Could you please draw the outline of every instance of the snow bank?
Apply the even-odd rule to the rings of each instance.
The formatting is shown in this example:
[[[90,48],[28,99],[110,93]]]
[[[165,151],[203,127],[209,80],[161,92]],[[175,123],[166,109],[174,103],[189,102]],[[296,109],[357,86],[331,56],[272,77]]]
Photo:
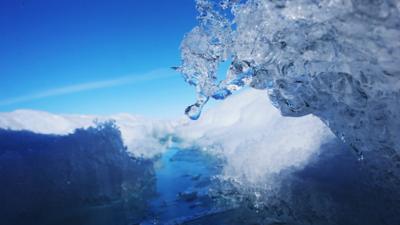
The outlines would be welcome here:
[[[266,91],[254,90],[246,90],[222,102],[216,107],[208,111],[197,121],[190,121],[176,129],[176,134],[184,140],[187,145],[196,145],[216,151],[226,159],[227,164],[224,169],[224,175],[229,178],[233,178],[241,182],[260,183],[289,168],[300,168],[306,164],[310,158],[319,151],[320,145],[334,137],[334,136],[324,124],[316,117],[311,115],[299,118],[283,117],[278,110],[270,104],[265,104],[267,97]]]
[[[82,115],[57,115],[46,112],[29,110],[18,110],[10,113],[0,113],[0,127],[2,128],[14,130],[27,130],[43,134],[52,134],[63,135],[73,133],[76,128],[87,128],[95,125],[96,121],[100,122],[110,120],[114,120],[119,128],[121,132],[124,143],[128,148],[128,151],[136,155],[141,155],[145,157],[151,157],[158,153],[162,152],[165,148],[167,143],[159,141],[166,138],[164,136],[172,132],[173,123],[168,121],[154,120],[129,114],[119,114],[108,116]]]

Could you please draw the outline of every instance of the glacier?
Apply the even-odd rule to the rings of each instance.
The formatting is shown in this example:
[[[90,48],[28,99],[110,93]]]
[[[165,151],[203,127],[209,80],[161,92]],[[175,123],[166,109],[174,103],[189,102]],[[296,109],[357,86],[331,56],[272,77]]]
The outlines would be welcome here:
[[[238,224],[348,224],[400,224],[400,121],[398,115],[400,108],[400,71],[398,66],[400,53],[400,0],[196,0],[199,24],[184,37],[181,46],[182,66],[174,68],[182,73],[185,81],[196,88],[197,101],[184,110],[189,118],[174,118],[170,120],[158,120],[130,114],[100,115],[58,115],[46,112],[27,110],[0,113],[0,198],[5,203],[0,206],[0,222],[8,224],[29,224],[39,221],[48,224],[62,223],[71,224],[207,224],[211,225]],[[214,107],[202,113],[203,108],[211,99],[220,100]],[[221,79],[218,72],[225,63],[229,65],[225,77]],[[155,203],[150,201],[158,194]]]
[[[154,181],[158,190],[168,189],[168,193],[185,188],[185,185],[172,188],[166,184],[186,184],[186,179],[192,182],[203,182],[208,181],[204,170],[184,178],[179,173],[193,171],[193,165],[187,165],[196,150],[211,156],[196,166],[222,169],[214,178],[210,177],[210,183],[220,181],[223,185],[234,182],[241,194],[229,197],[233,200],[252,193],[249,188],[259,188],[270,191],[278,189],[285,176],[302,169],[319,155],[321,146],[335,138],[330,131],[317,117],[310,115],[300,118],[283,117],[278,111],[269,104],[263,104],[263,90],[243,90],[243,91],[210,109],[196,122],[185,117],[166,120],[158,120],[130,114],[118,114],[106,116],[54,114],[42,111],[24,110],[0,113],[0,147],[5,153],[0,155],[0,161],[9,163],[0,163],[0,180],[7,184],[8,201],[13,202],[12,193],[28,186],[32,195],[43,189],[55,194],[43,196],[42,202],[54,199],[63,207],[73,188],[82,187],[81,195],[70,198],[79,211],[68,212],[71,218],[82,215],[84,224],[104,224],[115,218],[116,224],[130,218],[137,222],[149,210],[144,202],[149,202],[151,193],[146,192],[154,189]],[[174,155],[174,161],[166,160],[160,171],[171,170],[173,175],[158,176],[158,158],[168,156],[174,147],[180,149],[187,159],[179,159]],[[34,215],[47,211],[42,208],[37,212],[32,209],[40,203],[27,197],[16,202]],[[113,214],[113,204],[108,200],[128,196],[132,192],[137,193],[134,199],[127,199],[129,205],[117,205],[118,213]],[[154,207],[159,211],[176,209],[172,196],[168,202],[171,206],[166,208],[162,198]],[[178,203],[181,210],[195,204],[196,210],[181,211],[179,215],[200,210],[201,206],[196,206],[195,202],[183,203]],[[115,128],[102,130],[95,127],[114,120]],[[14,174],[30,175],[33,180],[26,179],[25,185],[18,184],[19,177]],[[198,199],[220,198],[219,194],[215,196],[198,192]],[[74,170],[76,182],[68,185],[69,170]],[[119,171],[125,175],[134,184],[117,179]],[[55,220],[61,219],[59,213],[70,209],[55,208]],[[39,183],[34,182],[43,170],[47,178]],[[17,205],[13,205],[6,214],[21,212]],[[15,165],[23,161],[29,161],[23,168]],[[56,189],[65,190],[64,196],[58,195]],[[132,165],[127,154],[122,149],[127,150],[133,159]],[[85,199],[96,199],[93,203],[86,204]],[[129,206],[137,207],[143,205],[133,212]],[[287,135],[292,136],[292,142],[287,142]],[[56,182],[55,186],[48,185],[52,180]],[[169,219],[177,214],[165,215]],[[121,191],[119,187],[123,188],[121,197],[117,195]],[[218,182],[213,190],[219,190]],[[92,182],[100,186],[97,190]],[[131,179],[129,173],[136,178]],[[125,167],[125,161],[130,165]],[[36,160],[29,160],[31,156]],[[219,159],[213,162],[212,158]],[[92,178],[86,181],[87,176]],[[9,220],[16,221],[14,217]]]
[[[18,131],[26,130],[41,134],[62,135],[72,135],[76,129],[87,129],[103,122],[114,121],[120,131],[124,146],[126,146],[129,153],[137,157],[144,157],[149,159],[163,153],[170,147],[176,147],[184,149],[198,148],[225,160],[224,170],[221,178],[235,180],[246,186],[255,185],[269,185],[273,186],[278,183],[272,178],[279,176],[280,172],[285,170],[304,167],[314,156],[319,154],[320,146],[332,140],[334,136],[330,131],[317,117],[310,115],[299,118],[284,117],[270,104],[264,104],[263,90],[243,90],[243,91],[222,102],[209,110],[197,121],[193,121],[184,117],[165,120],[153,119],[125,113],[106,116],[90,115],[59,115],[41,111],[27,110],[0,113],[0,128]],[[287,142],[287,136],[291,136],[291,141]]]
[[[225,0],[219,1],[197,0],[196,5],[198,12],[198,25],[185,35],[181,45],[182,66],[175,68],[182,73],[186,82],[196,88],[197,101],[184,111],[192,119],[198,119],[202,108],[211,98],[219,100],[224,99],[243,87],[250,87],[264,90],[271,102],[284,116],[299,117],[311,114],[321,119],[336,136],[352,147],[360,159],[367,158],[372,162],[377,155],[385,155],[391,165],[391,170],[398,170],[400,147],[400,70],[400,3],[396,0],[281,0],[277,1],[259,0]],[[219,65],[225,62],[231,63],[224,79],[218,79],[217,72]]]
[[[2,184],[0,188],[0,198],[2,202],[0,206],[0,224],[26,225],[77,224],[94,225],[121,225],[140,223],[148,213],[148,200],[156,195],[155,173],[152,160],[130,156],[124,146],[120,132],[113,122],[103,122],[94,127],[83,129],[76,129],[73,133],[65,135],[45,134],[39,134],[24,130],[20,131],[0,128],[0,180]]]
[[[396,177],[390,166],[377,157],[379,163],[371,167],[371,160],[358,161],[348,146],[340,141],[320,119],[313,115],[298,117],[286,117],[265,98],[265,90],[247,89],[239,92],[204,112],[196,121],[183,117],[164,121],[128,114],[119,114],[106,116],[86,115],[59,115],[40,111],[22,110],[0,114],[0,155],[0,179],[3,185],[0,197],[15,205],[4,205],[2,221],[10,220],[9,225],[16,220],[7,216],[14,212],[29,212],[38,215],[33,209],[38,208],[42,216],[53,221],[60,219],[60,213],[67,212],[67,217],[75,219],[74,224],[208,224],[212,225],[253,224],[382,224],[397,224],[399,220],[399,210],[400,194]],[[52,207],[54,200],[59,207],[73,202],[77,211],[55,207],[51,212],[40,206],[40,201]],[[113,119],[116,126],[95,127]],[[158,193],[155,204],[146,204],[151,202],[154,189]],[[13,198],[24,189],[27,197]],[[203,212],[194,215],[189,212]],[[201,168],[210,168],[210,172]],[[163,213],[160,218],[157,212]],[[71,170],[75,171],[71,178]]]
[[[18,110],[11,112],[4,112],[0,113],[0,128],[13,130],[17,131],[26,130],[41,134],[65,135],[72,134],[77,129],[86,129],[90,127],[94,127],[99,123],[103,123],[109,121],[115,122],[121,132],[122,139],[124,144],[130,153],[136,156],[142,156],[146,158],[150,158],[157,154],[163,152],[168,145],[169,136],[172,132],[179,120],[170,120],[152,119],[142,116],[125,113],[116,114],[107,116],[93,115],[78,115],[70,114],[66,115],[60,114],[53,114],[48,112],[31,110]],[[160,141],[162,139],[165,141]]]

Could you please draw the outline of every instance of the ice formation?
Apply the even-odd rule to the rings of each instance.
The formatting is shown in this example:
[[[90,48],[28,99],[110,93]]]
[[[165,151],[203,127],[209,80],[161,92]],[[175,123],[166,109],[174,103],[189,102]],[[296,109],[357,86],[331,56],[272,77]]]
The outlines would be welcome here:
[[[168,140],[175,126],[176,121],[157,120],[135,115],[124,113],[107,116],[85,115],[60,115],[52,114],[47,112],[31,110],[17,110],[13,112],[0,113],[0,128],[15,130],[27,130],[42,134],[52,134],[61,135],[72,134],[77,128],[88,128],[96,125],[96,122],[115,121],[121,133],[123,141],[129,152],[137,156],[142,156],[149,158],[164,151],[168,145]]]
[[[149,158],[163,152],[169,145],[169,140],[177,147],[190,149],[194,147],[207,150],[226,160],[222,178],[233,179],[239,182],[257,185],[262,184],[269,185],[274,182],[272,178],[281,172],[290,168],[300,169],[308,163],[310,158],[319,153],[321,144],[332,139],[333,135],[325,125],[315,116],[310,115],[299,118],[284,117],[270,104],[263,97],[265,93],[261,90],[249,89],[235,95],[210,109],[197,121],[192,121],[186,118],[179,118],[166,121],[151,119],[129,114],[121,114],[106,116],[84,115],[58,115],[45,112],[29,110],[19,110],[8,113],[0,113],[0,128],[16,130],[28,130],[38,133],[63,135],[73,133],[76,128],[86,128],[95,125],[93,121],[100,121],[114,120],[120,129],[124,144],[133,155]],[[291,137],[289,142],[287,136]]]
[[[362,157],[362,152],[383,151],[388,156],[393,158],[400,153],[400,96],[400,2],[396,0],[280,0],[276,1],[262,0],[229,0],[217,1],[197,0],[198,18],[199,24],[187,34],[181,44],[182,64],[178,69],[188,83],[195,86],[198,98],[197,102],[186,109],[186,114],[193,119],[197,119],[203,106],[210,98],[223,99],[242,87],[248,86],[258,89],[266,89],[272,103],[283,115],[296,117],[312,114],[320,118],[340,138],[348,144]],[[225,79],[218,80],[216,72],[221,62],[231,62]]]
[[[128,154],[123,144],[120,132],[113,123],[106,123],[99,123],[97,127],[91,127],[87,129],[79,129],[68,135],[52,135],[38,134],[27,131],[16,131],[0,129],[0,163],[1,167],[0,180],[2,184],[0,188],[2,203],[0,207],[0,224],[27,224],[56,224],[115,225],[138,224],[148,212],[147,203],[149,199],[155,196],[155,173],[152,161],[148,159],[136,158]]]

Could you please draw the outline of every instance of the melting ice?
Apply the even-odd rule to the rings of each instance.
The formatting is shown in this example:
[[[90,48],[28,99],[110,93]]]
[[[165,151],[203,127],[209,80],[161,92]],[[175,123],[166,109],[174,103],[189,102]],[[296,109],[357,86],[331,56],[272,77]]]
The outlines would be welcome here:
[[[190,118],[197,119],[204,104],[209,98],[220,99],[228,97],[233,92],[245,86],[266,90],[273,105],[279,109],[282,115],[297,117],[312,114],[320,118],[341,139],[351,146],[361,158],[363,151],[379,151],[388,153],[389,157],[395,158],[400,150],[400,120],[398,116],[400,101],[400,24],[399,1],[395,0],[364,1],[356,0],[289,0],[271,1],[259,0],[237,1],[230,0],[218,1],[197,0],[198,18],[199,24],[185,36],[181,46],[182,64],[178,69],[189,84],[196,86],[198,101],[186,111]],[[216,74],[219,64],[228,60],[232,61],[224,80],[218,80]]]

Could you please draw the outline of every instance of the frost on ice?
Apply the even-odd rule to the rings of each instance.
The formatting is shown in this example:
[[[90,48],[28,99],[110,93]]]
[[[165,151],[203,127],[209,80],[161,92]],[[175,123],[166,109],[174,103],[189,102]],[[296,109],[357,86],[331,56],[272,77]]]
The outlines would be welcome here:
[[[184,75],[185,81],[196,87],[198,101],[186,109],[186,114],[193,119],[197,119],[200,115],[202,107],[210,98],[223,99],[242,87],[248,86],[258,89],[266,89],[271,102],[280,110],[283,115],[296,117],[311,114],[318,116],[337,136],[350,145],[362,158],[362,152],[383,151],[390,157],[395,157],[400,151],[400,51],[400,2],[396,0],[281,0],[277,1],[261,0],[233,0],[217,1],[197,0],[198,18],[199,24],[186,35],[181,45],[182,65],[177,69]],[[230,62],[230,66],[223,80],[218,80],[216,72],[221,62]]]

